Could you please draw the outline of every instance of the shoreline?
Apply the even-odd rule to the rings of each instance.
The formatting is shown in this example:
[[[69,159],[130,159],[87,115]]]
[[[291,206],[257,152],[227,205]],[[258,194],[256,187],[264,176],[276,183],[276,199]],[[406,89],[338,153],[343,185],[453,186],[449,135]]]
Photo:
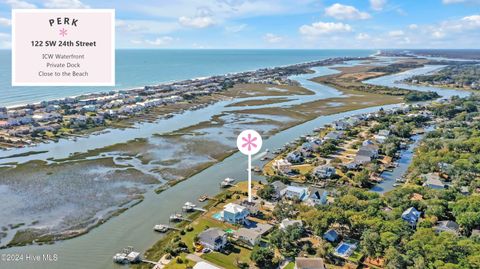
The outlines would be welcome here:
[[[137,90],[141,90],[146,87],[153,87],[172,84],[180,83],[190,81],[198,81],[207,79],[219,76],[232,75],[238,75],[244,73],[251,72],[255,72],[263,69],[267,69],[282,68],[291,67],[299,65],[307,65],[317,63],[325,62],[333,60],[337,60],[344,59],[340,61],[363,60],[363,59],[367,60],[375,56],[372,55],[361,57],[362,56],[357,57],[332,57],[326,58],[322,60],[310,61],[306,61],[283,65],[268,66],[257,69],[252,69],[241,71],[235,72],[231,72],[206,76],[200,76],[187,79],[174,80],[166,81],[155,84],[146,84],[142,86],[134,86],[121,89],[116,89],[101,91],[94,92],[83,94],[68,96],[57,98],[28,103],[13,105],[5,105],[7,106],[0,105],[9,109],[11,108],[14,109],[32,105],[38,105],[43,102],[47,102],[59,100],[63,100],[71,98],[75,99],[78,98],[83,97],[87,98],[94,95],[101,94],[107,92],[113,92],[117,93],[125,91],[129,92]]]
[[[344,63],[346,61],[370,59],[366,57],[336,57],[315,61],[310,61],[302,63],[235,73],[213,76],[202,79],[191,79],[183,80],[173,83],[165,83],[126,90],[116,90],[87,94],[30,104],[20,105],[13,108],[0,107],[0,119],[6,119],[1,122],[2,139],[1,143],[3,149],[23,147],[48,141],[54,141],[80,133],[88,136],[97,129],[115,128],[117,123],[127,121],[138,122],[138,118],[152,110],[161,110],[169,105],[188,104],[184,110],[173,110],[169,113],[159,113],[155,115],[155,119],[172,116],[176,113],[182,113],[186,110],[196,109],[216,101],[215,95],[227,92],[231,87],[242,83],[287,86],[297,85],[293,80],[289,79],[289,76],[308,73],[312,67],[325,66]]]

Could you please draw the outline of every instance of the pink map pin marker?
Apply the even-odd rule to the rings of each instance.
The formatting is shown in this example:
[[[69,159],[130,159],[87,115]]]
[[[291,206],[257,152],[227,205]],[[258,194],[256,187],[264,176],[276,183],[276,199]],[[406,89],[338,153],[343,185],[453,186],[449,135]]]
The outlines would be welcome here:
[[[248,201],[250,202],[252,201],[251,180],[251,156],[259,152],[262,146],[262,139],[259,133],[253,130],[243,130],[237,138],[237,146],[240,152],[248,156]]]

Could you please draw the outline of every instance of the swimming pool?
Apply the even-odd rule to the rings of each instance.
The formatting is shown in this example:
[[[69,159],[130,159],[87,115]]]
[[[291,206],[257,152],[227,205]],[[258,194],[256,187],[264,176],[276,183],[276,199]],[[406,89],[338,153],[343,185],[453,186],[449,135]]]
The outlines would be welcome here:
[[[218,220],[222,220],[223,219],[222,212],[218,212],[214,214],[213,213],[212,217]]]
[[[356,248],[356,246],[357,245],[344,242],[341,242],[337,247],[335,250],[335,254],[339,256],[346,257],[350,256]]]

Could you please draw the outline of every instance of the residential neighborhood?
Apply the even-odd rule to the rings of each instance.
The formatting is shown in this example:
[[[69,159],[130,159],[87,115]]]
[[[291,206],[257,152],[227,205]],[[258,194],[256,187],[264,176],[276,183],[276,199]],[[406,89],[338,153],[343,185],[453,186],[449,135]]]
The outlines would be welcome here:
[[[279,150],[264,167],[265,181],[253,182],[253,202],[247,202],[246,182],[237,183],[209,201],[205,213],[196,216],[192,222],[183,223],[183,231],[164,240],[161,245],[166,251],[170,261],[164,268],[175,268],[181,264],[192,264],[193,255],[208,265],[220,268],[383,268],[387,266],[402,266],[407,263],[406,259],[415,252],[401,254],[402,249],[415,250],[413,243],[403,242],[402,237],[408,237],[415,242],[414,236],[429,238],[440,244],[459,238],[473,242],[478,239],[480,223],[462,219],[462,214],[477,214],[480,194],[480,183],[476,177],[469,185],[452,177],[455,166],[446,162],[441,165],[434,164],[429,172],[410,170],[403,179],[393,180],[390,191],[383,193],[372,192],[369,188],[383,182],[382,173],[397,168],[396,162],[413,142],[411,137],[420,134],[425,135],[429,125],[434,124],[439,128],[443,128],[439,114],[450,102],[444,102],[432,106],[415,105],[356,116],[354,120],[347,119],[323,128],[317,128],[313,134],[303,136]],[[407,120],[409,121],[391,126],[389,120]],[[457,253],[452,255],[474,255],[474,247],[465,253]],[[437,197],[450,200],[451,206],[438,206],[445,203]],[[422,157],[416,155],[411,162],[418,163],[422,161]],[[451,198],[446,198],[447,193],[457,193]],[[332,135],[342,131],[342,136]],[[297,153],[301,158],[293,160]],[[423,144],[417,147],[422,150]]]

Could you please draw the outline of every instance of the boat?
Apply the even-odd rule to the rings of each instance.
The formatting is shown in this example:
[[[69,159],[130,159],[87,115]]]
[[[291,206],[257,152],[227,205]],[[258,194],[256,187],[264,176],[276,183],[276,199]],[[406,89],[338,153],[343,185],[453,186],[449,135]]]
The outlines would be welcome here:
[[[141,261],[141,257],[139,252],[134,251],[133,247],[130,246],[125,248],[120,253],[116,253],[113,257],[113,261],[116,263],[123,264],[133,263],[137,263]]]
[[[314,128],[313,131],[319,133],[317,132],[321,132],[321,128]]]
[[[397,187],[402,185],[399,183],[395,183],[394,182],[393,187]]]
[[[401,178],[397,178],[396,181],[396,182],[401,183],[405,182],[405,179]]]
[[[254,166],[252,170],[257,173],[258,173],[262,172],[261,168],[257,166],[255,166],[255,168]]]
[[[185,211],[193,211],[196,206],[196,205],[190,202],[186,202],[182,208]]]
[[[207,195],[203,195],[201,196],[200,196],[198,200],[199,202],[203,202],[207,200],[208,200],[208,196]]]
[[[127,256],[127,254],[123,253],[116,253],[113,257],[113,261],[116,263],[120,264],[124,264],[128,263]]]
[[[225,188],[231,186],[232,186],[235,181],[235,179],[230,178],[226,178],[220,183],[221,187]]]
[[[159,224],[160,225],[155,225],[153,229],[155,231],[163,233],[167,232],[169,229],[169,227],[165,225]]]
[[[169,221],[178,221],[183,219],[183,218],[182,214],[178,213],[177,213],[170,215],[169,219],[171,220]]]

